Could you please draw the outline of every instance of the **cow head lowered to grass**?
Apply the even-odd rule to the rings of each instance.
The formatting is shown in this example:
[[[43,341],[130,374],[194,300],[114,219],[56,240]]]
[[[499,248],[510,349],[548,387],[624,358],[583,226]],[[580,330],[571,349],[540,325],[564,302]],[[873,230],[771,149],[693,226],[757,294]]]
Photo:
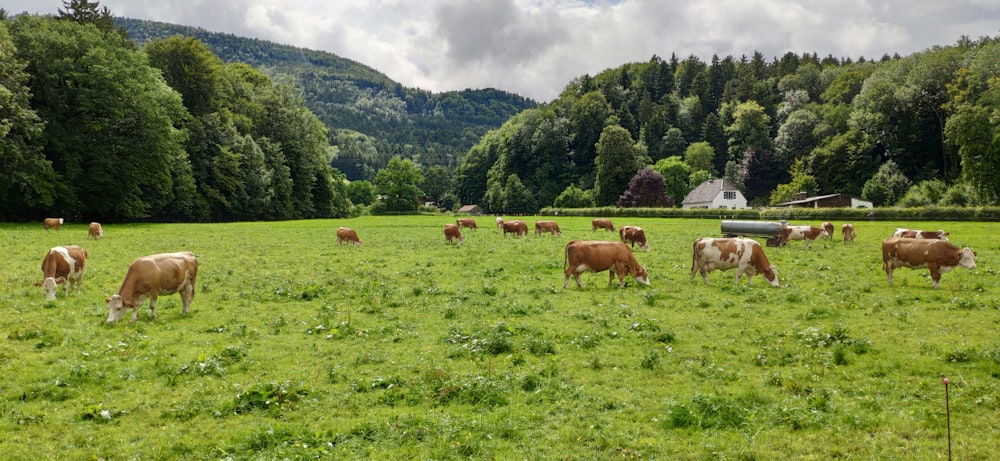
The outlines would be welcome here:
[[[195,292],[195,285],[198,266],[198,262],[193,252],[185,251],[173,253],[155,254],[136,259],[130,266],[118,293],[107,299],[109,311],[107,322],[112,323],[124,317],[129,309],[133,310],[131,322],[137,322],[138,308],[148,296],[150,300],[150,308],[153,319],[157,318],[155,309],[158,296],[179,293],[182,301],[182,313],[187,313]]]
[[[584,272],[598,272],[609,271],[609,288],[617,273],[620,287],[624,287],[624,276],[633,275],[635,279],[642,284],[649,285],[648,275],[644,267],[640,265],[627,245],[621,242],[605,241],[587,241],[575,240],[567,243],[565,250],[564,269],[565,273],[564,288],[568,286],[570,277],[574,278],[578,287],[582,287],[579,275]]]

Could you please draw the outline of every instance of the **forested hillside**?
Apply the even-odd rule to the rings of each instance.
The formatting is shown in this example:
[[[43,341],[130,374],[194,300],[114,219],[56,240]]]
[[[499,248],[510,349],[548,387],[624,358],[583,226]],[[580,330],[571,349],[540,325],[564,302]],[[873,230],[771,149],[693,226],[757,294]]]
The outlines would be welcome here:
[[[534,102],[517,95],[493,89],[466,90],[437,93],[405,87],[372,68],[332,54],[227,34],[210,32],[200,28],[116,17],[115,23],[126,30],[130,38],[140,44],[177,35],[198,39],[226,63],[244,62],[301,90],[305,105],[328,127],[331,144],[337,148],[333,165],[352,179],[374,179],[375,171],[386,165],[393,155],[411,159],[419,165],[455,168],[461,158],[488,130],[496,128],[521,110],[535,106]]]
[[[879,60],[823,58],[807,53],[768,58],[762,55],[714,57],[707,63],[692,55],[685,59],[652,57],[648,62],[632,63],[570,81],[556,101],[522,112],[474,146],[455,173],[455,189],[462,203],[480,203],[490,210],[531,212],[545,206],[627,206],[655,202],[656,194],[664,194],[677,206],[687,192],[709,176],[724,177],[741,188],[752,204],[765,205],[790,201],[798,191],[814,194],[841,193],[867,198],[877,205],[995,205],[1000,195],[1000,136],[1000,40],[985,37],[975,41],[962,37],[955,45],[938,47],[908,56],[883,56]],[[649,165],[663,183],[645,192],[650,197],[623,194],[631,185],[644,183],[638,171]]]
[[[186,27],[142,21],[117,20],[96,2],[73,0],[55,15],[0,15],[0,207],[0,220],[36,219],[50,214],[77,220],[242,220],[335,217],[366,211],[416,211],[418,194],[449,207],[474,203],[493,213],[533,213],[543,207],[634,206],[679,206],[686,193],[709,177],[725,177],[758,206],[790,201],[799,191],[811,194],[843,193],[871,200],[876,206],[996,205],[1000,196],[1000,39],[967,39],[910,55],[854,60],[806,53],[766,56],[661,58],[627,64],[569,81],[558,99],[541,105],[499,90],[470,90],[437,94],[401,86],[375,70],[334,55]]]

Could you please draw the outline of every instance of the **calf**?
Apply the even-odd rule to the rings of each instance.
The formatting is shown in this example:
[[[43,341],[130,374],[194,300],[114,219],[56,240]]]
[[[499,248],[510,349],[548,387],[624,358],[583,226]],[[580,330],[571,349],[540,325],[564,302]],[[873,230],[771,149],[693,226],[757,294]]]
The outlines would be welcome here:
[[[928,268],[933,282],[932,287],[938,289],[941,274],[948,272],[957,267],[962,267],[972,270],[976,268],[975,258],[977,254],[969,248],[960,248],[943,240],[896,237],[890,237],[882,241],[883,268],[887,275],[889,286],[893,281],[893,271],[900,266],[914,269],[923,268]]]
[[[97,222],[90,222],[88,229],[88,239],[93,239],[95,240],[103,237],[103,230],[101,224]]]
[[[832,239],[834,232],[834,226],[832,222],[823,222],[820,227],[821,227],[826,231],[826,235],[822,238],[828,239]]]
[[[43,229],[47,232],[51,229],[58,231],[60,230],[60,226],[64,223],[64,218],[45,218],[43,222]]]
[[[457,226],[462,227],[469,228],[473,230],[478,230],[476,222],[473,218],[457,218]]]
[[[464,238],[461,233],[460,229],[458,225],[449,223],[445,225],[444,230],[445,237],[446,239],[446,243],[450,243],[454,240],[459,244],[463,243]]]
[[[512,221],[507,221],[502,223],[503,234],[505,238],[508,233],[511,233],[518,237],[522,237],[526,236],[527,232],[527,226],[525,222],[520,220],[516,220]]]
[[[498,229],[502,229],[503,227],[504,220],[501,216],[497,216],[495,221]]]
[[[747,274],[747,284],[751,285],[751,276],[759,274],[774,287],[779,287],[777,269],[771,265],[759,243],[753,239],[743,238],[699,238],[694,242],[693,247],[691,278],[693,279],[696,273],[700,273],[705,284],[707,284],[707,273],[717,269],[722,271],[737,267],[734,283],[738,283],[743,274]]]
[[[892,237],[930,239],[938,239],[947,242],[949,241],[948,237],[949,233],[943,230],[933,231],[927,231],[901,228],[897,228]]]
[[[845,223],[842,227],[842,232],[843,240],[845,243],[849,242],[853,242],[856,236],[854,226],[850,223]]]
[[[561,237],[562,233],[560,228],[557,222],[553,221],[535,221],[535,235],[539,236],[543,233],[547,232],[555,236]]]
[[[806,225],[802,226],[786,226],[781,227],[782,233],[778,243],[779,246],[786,246],[790,240],[805,240],[806,247],[813,241],[820,237],[825,237],[829,235],[827,231],[821,227],[811,226]]]
[[[646,252],[650,252],[650,247],[647,241],[642,228],[637,226],[622,226],[619,230],[621,242],[626,243],[630,243],[632,248],[638,243],[641,249]]]
[[[158,318],[155,309],[158,296],[179,293],[182,301],[182,312],[186,315],[194,295],[198,264],[195,255],[188,251],[174,253],[156,254],[136,259],[130,266],[117,294],[107,299],[109,314],[106,323],[112,323],[124,317],[129,309],[134,310],[130,322],[137,322],[138,307],[148,296],[152,318]]]
[[[575,240],[568,243],[565,248],[564,271],[565,277],[563,289],[567,288],[570,277],[574,277],[578,287],[582,287],[580,280],[580,274],[584,272],[602,272],[609,269],[609,288],[617,273],[620,288],[624,286],[624,277],[631,274],[639,282],[649,286],[647,271],[637,261],[632,252],[624,243],[605,241],[585,241]]]
[[[56,298],[57,284],[64,284],[64,295],[68,296],[70,286],[75,285],[77,294],[81,292],[82,282],[85,270],[85,265],[88,255],[86,250],[77,246],[58,246],[50,249],[44,258],[41,267],[43,274],[43,281],[34,285],[43,287],[46,301],[54,301]]]
[[[613,232],[615,229],[613,223],[608,219],[592,219],[592,231],[596,231],[598,229],[603,229]]]
[[[338,244],[338,246],[345,244],[343,243],[352,244],[358,246],[362,244],[357,234],[354,229],[349,228],[345,227],[339,227],[336,232]]]

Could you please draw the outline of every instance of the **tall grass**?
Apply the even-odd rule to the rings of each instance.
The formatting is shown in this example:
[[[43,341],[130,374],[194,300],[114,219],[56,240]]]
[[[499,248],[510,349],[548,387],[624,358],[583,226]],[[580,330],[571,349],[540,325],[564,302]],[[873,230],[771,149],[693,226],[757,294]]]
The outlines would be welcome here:
[[[617,233],[591,232],[589,217],[557,217],[565,237],[512,238],[487,225],[465,234],[463,245],[446,245],[442,229],[448,216],[397,216],[268,223],[107,225],[103,240],[88,241],[84,224],[65,224],[60,233],[44,233],[39,225],[0,225],[0,244],[6,256],[0,266],[0,451],[5,459],[319,459],[360,458],[397,459],[518,458],[539,459],[934,459],[947,452],[941,373],[951,378],[954,449],[958,459],[993,459],[1000,417],[997,246],[987,225],[961,222],[856,222],[858,241],[844,245],[839,239],[766,250],[783,286],[732,284],[732,272],[710,273],[708,286],[690,278],[691,241],[720,234],[718,219],[616,218],[616,224],[642,225],[653,249],[635,254],[650,272],[652,287],[607,288],[607,273],[583,276],[584,288],[562,289],[563,245],[571,239],[617,239]],[[157,321],[144,305],[137,323],[104,324],[107,297],[115,293],[130,262],[141,255],[177,250],[195,251],[201,265],[191,313],[183,317],[177,295],[160,297]],[[887,285],[878,244],[897,227],[945,228],[957,243],[977,250],[979,269],[946,273],[935,291],[925,270],[897,269],[893,288]],[[76,243],[91,253],[82,292],[47,303],[39,287],[41,258],[51,246]],[[336,246],[336,227],[355,227],[364,246]]]

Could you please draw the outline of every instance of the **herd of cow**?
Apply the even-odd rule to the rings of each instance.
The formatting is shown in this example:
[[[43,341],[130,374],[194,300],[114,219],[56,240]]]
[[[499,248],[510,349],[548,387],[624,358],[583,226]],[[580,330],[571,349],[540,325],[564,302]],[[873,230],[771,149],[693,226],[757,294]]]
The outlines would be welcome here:
[[[194,295],[198,264],[195,255],[189,251],[157,254],[140,257],[129,266],[118,293],[107,299],[109,314],[105,322],[112,323],[124,317],[129,309],[133,310],[131,321],[137,321],[138,309],[148,297],[153,318],[157,317],[155,308],[158,296],[179,293],[182,301],[182,312],[187,313]],[[42,286],[47,301],[55,301],[58,284],[64,284],[64,295],[68,295],[71,287],[80,293],[88,255],[86,250],[76,245],[52,247],[47,253],[42,262],[43,281],[35,285]],[[45,231],[53,230],[58,231],[64,222],[64,218],[46,218],[42,224]],[[88,238],[98,239],[104,236],[102,225],[93,221],[88,227]]]
[[[187,313],[194,295],[198,264],[197,259],[191,251],[150,255],[138,258],[130,266],[117,294],[107,299],[109,315],[106,321],[110,323],[123,318],[129,309],[133,309],[131,321],[137,321],[138,307],[149,297],[152,316],[156,318],[155,307],[158,295],[180,294],[183,312]],[[609,271],[609,287],[617,274],[619,287],[624,286],[624,277],[631,276],[641,284],[650,285],[646,268],[639,264],[632,251],[636,244],[647,253],[651,250],[643,229],[637,226],[620,226],[619,231],[620,241],[606,241],[572,240],[564,246],[564,288],[568,287],[571,276],[581,288],[580,273]],[[958,267],[976,269],[976,253],[969,248],[960,248],[949,243],[945,230],[927,231],[898,228],[892,236],[882,241],[883,268],[891,285],[893,281],[893,271],[900,267],[929,269],[934,288],[938,288],[941,274]],[[752,277],[759,274],[773,287],[779,286],[777,269],[770,263],[761,246],[756,240],[743,237],[706,238],[696,238],[692,250],[691,279],[698,273],[707,285],[707,274],[714,270],[736,269],[734,282],[738,284],[744,273],[750,286]],[[88,254],[84,248],[75,245],[53,247],[42,261],[43,281],[35,285],[42,286],[47,301],[56,300],[57,285],[64,284],[64,295],[68,295],[71,286],[80,292]],[[807,245],[818,238],[832,239],[834,227],[829,221],[819,226],[796,226],[782,225],[778,245],[786,245],[793,240],[804,240]],[[460,244],[465,240],[460,229],[479,230],[474,218],[459,218],[455,224],[447,223],[444,228],[446,242]],[[496,217],[496,224],[506,238],[508,233],[520,238],[527,235],[528,224],[521,220],[506,221],[501,217]],[[341,227],[336,230],[338,245],[348,244],[361,245],[357,232],[352,228]],[[556,221],[535,221],[535,236],[546,233],[561,237],[561,229]],[[612,232],[616,229],[609,219],[592,219],[592,232],[601,229]],[[844,243],[853,242],[856,236],[854,226],[847,222],[841,229]],[[60,218],[46,218],[43,224],[45,231],[59,230],[64,221]],[[88,238],[103,238],[103,228],[95,222],[88,227]]]

